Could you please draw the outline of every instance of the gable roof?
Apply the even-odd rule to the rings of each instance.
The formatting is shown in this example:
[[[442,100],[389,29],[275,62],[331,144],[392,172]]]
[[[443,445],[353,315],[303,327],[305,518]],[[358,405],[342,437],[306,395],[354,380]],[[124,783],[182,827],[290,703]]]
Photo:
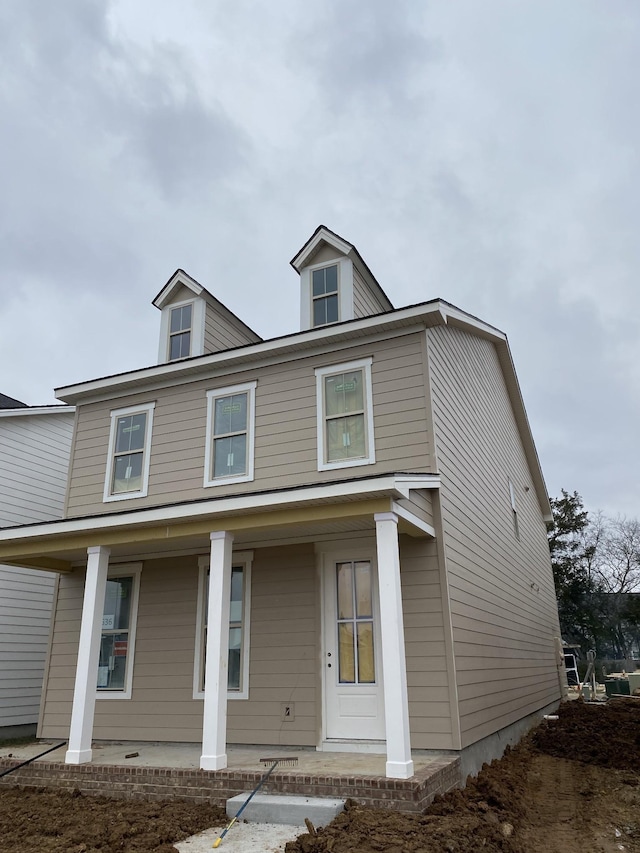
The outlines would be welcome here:
[[[291,265],[298,273],[311,262],[319,247],[324,243],[336,249],[343,254],[351,258],[364,274],[369,283],[376,292],[382,304],[387,311],[393,310],[393,304],[378,282],[368,266],[354,245],[345,240],[340,236],[323,225],[319,225],[314,232],[290,262]]]
[[[8,409],[26,407],[26,404],[16,399],[4,394],[0,393],[0,409]]]
[[[256,343],[263,339],[202,285],[179,267],[168,280],[161,290],[152,301],[153,305],[161,310],[170,302],[174,294],[180,287],[184,286],[196,296],[205,299],[216,311],[233,325],[242,331],[249,341]]]

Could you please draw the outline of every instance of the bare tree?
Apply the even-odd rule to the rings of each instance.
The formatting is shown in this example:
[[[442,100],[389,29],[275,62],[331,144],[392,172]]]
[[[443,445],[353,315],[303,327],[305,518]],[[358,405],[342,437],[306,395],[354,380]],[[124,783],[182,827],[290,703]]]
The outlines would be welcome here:
[[[598,513],[593,523],[594,531],[597,541],[594,569],[606,592],[617,594],[634,592],[640,590],[640,524],[637,519],[630,519],[620,515],[610,520]]]

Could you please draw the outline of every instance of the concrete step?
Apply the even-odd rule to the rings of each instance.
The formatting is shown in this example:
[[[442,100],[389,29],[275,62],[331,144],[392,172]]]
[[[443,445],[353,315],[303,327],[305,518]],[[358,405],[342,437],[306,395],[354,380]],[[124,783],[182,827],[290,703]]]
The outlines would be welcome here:
[[[344,809],[344,800],[336,799],[274,794],[257,793],[243,812],[239,820],[254,823],[264,823],[287,824],[304,827],[306,817],[316,826],[325,826]],[[251,793],[245,792],[227,800],[226,811],[229,818],[235,817]]]

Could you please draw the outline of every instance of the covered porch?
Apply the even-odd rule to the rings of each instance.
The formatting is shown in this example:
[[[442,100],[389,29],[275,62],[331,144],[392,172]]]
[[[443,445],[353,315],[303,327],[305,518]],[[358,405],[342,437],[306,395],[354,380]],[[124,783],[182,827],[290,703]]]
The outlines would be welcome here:
[[[200,736],[187,750],[200,771],[232,771],[234,761],[247,759],[246,746],[230,747],[240,731],[243,742],[271,744],[278,756],[287,744],[305,752],[308,776],[313,757],[345,754],[352,769],[355,760],[366,763],[366,778],[410,779],[418,771],[411,744],[400,561],[399,536],[434,541],[430,494],[439,485],[437,477],[422,475],[387,475],[348,482],[99,515],[0,531],[0,561],[58,571],[62,577],[83,581],[75,645],[75,672],[59,674],[62,666],[50,666],[45,714],[41,717],[40,736],[68,738],[65,765],[102,765],[103,748],[95,745],[96,739],[110,738],[107,717],[151,718],[154,679],[162,679],[160,661],[142,649],[143,627],[139,620],[137,651],[134,632],[118,635],[128,674],[127,684],[109,695],[100,692],[100,654],[105,625],[105,599],[109,574],[138,569],[144,580],[134,606],[143,612],[157,592],[151,582],[157,566],[176,579],[192,577],[198,562],[205,610],[185,605],[185,617],[203,638],[200,685],[194,671],[180,671],[163,689],[182,693],[195,727],[200,718]],[[304,681],[293,672],[279,702],[255,660],[269,656],[251,625],[251,644],[247,643],[246,684],[233,696],[228,690],[233,571],[240,555],[250,566],[254,554],[283,554],[269,549],[297,549],[304,551],[309,581],[315,576],[317,620],[298,618],[300,631],[288,634],[292,643],[304,634],[308,651]],[[373,611],[367,623],[375,623],[376,672],[361,684],[349,684],[329,707],[327,699],[336,683],[341,651],[330,636],[336,625],[325,617],[330,596],[323,591],[323,564],[335,559],[363,561],[369,544],[372,548],[371,563],[375,570]],[[355,722],[340,738],[327,728],[327,719],[341,701]],[[157,726],[163,710],[158,706],[145,746],[146,755],[161,731],[169,742],[177,740],[178,723]],[[296,706],[296,695],[309,723],[298,745],[295,728],[286,728]],[[377,684],[378,727],[358,736],[359,719],[367,717]],[[54,647],[70,646],[71,629],[57,617]],[[229,711],[241,718],[240,704],[229,699],[246,699],[248,711],[230,732]],[[286,619],[286,602],[272,592],[275,618]],[[275,740],[259,727],[269,713]],[[96,729],[96,702],[106,709]],[[357,614],[353,616],[352,634],[360,630]],[[244,763],[232,772],[254,773]],[[188,697],[185,685],[192,678],[193,689]],[[163,627],[155,620],[156,637]],[[252,614],[251,597],[244,602]],[[262,706],[256,696],[268,696]],[[272,722],[279,713],[282,725]],[[133,727],[140,737],[141,724]]]

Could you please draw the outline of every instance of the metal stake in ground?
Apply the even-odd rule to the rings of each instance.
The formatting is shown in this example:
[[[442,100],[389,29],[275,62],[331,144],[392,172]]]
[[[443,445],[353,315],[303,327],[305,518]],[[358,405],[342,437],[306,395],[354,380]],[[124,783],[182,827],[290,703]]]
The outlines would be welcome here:
[[[240,817],[242,813],[256,793],[257,793],[267,780],[279,762],[275,761],[267,772],[252,791],[237,813],[213,844],[213,848],[218,848],[223,839],[234,824]]]

